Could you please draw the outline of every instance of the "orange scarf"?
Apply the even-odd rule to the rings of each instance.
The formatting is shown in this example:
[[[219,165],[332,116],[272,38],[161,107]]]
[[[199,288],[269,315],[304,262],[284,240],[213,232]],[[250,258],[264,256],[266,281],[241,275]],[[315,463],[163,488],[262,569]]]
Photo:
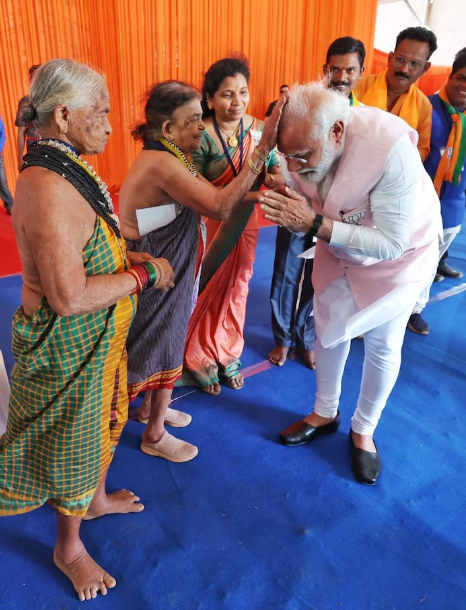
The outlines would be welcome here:
[[[437,169],[434,180],[434,187],[439,197],[444,180],[457,185],[461,182],[461,173],[463,169],[466,158],[466,111],[459,112],[451,105],[446,92],[445,85],[438,94],[450,115],[453,123],[444,154],[443,154]]]
[[[387,82],[386,77],[387,69],[379,74],[373,85],[369,89],[361,100],[363,104],[379,108],[383,110],[387,110]],[[400,109],[397,115],[406,121],[413,129],[417,130],[419,120],[418,97],[418,92],[415,85],[411,85],[404,98]]]

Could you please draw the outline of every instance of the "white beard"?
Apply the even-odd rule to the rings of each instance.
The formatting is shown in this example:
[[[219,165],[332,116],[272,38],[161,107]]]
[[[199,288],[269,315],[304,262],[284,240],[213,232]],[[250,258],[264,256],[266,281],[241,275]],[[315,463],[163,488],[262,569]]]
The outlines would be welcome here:
[[[339,150],[334,148],[330,142],[326,141],[322,147],[320,163],[314,169],[303,168],[297,172],[300,176],[300,177],[306,181],[317,183],[323,179],[337,158],[340,154]]]

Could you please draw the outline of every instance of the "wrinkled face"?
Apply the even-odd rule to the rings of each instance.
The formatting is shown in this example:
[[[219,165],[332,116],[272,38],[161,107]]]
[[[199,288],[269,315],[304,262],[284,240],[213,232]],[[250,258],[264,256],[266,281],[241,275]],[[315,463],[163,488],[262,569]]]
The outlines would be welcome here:
[[[185,153],[189,154],[200,147],[202,133],[205,128],[202,118],[202,109],[199,99],[193,99],[177,109],[174,113],[171,120],[167,126],[168,134],[172,136],[169,140],[175,144]]]
[[[98,154],[103,152],[112,131],[108,118],[110,110],[110,99],[106,86],[94,99],[89,106],[73,111],[69,111],[67,139],[83,154]]]
[[[339,121],[333,126],[328,134],[321,139],[316,139],[312,136],[313,132],[313,125],[311,119],[305,119],[288,125],[279,132],[277,143],[280,154],[286,158],[288,171],[297,173],[304,179],[311,182],[320,182],[325,176],[334,162],[341,154],[342,150],[343,124]]]
[[[232,122],[240,120],[244,115],[248,106],[250,98],[248,84],[243,74],[239,73],[232,77],[227,77],[223,80],[218,89],[212,97],[208,96],[208,101],[215,112],[216,119],[223,122]]]
[[[408,39],[404,39],[398,46],[395,51],[390,53],[388,57],[388,66],[386,78],[390,89],[404,92],[424,74],[430,67],[430,62],[428,62],[429,48],[428,43]]]
[[[364,68],[360,66],[358,53],[348,53],[344,55],[334,55],[330,57],[329,63],[324,66],[324,72],[330,78],[329,83],[330,87],[339,91],[348,97],[355,88],[364,73]]]
[[[461,68],[451,75],[446,85],[446,92],[451,104],[457,109],[462,110],[466,109],[466,68]]]

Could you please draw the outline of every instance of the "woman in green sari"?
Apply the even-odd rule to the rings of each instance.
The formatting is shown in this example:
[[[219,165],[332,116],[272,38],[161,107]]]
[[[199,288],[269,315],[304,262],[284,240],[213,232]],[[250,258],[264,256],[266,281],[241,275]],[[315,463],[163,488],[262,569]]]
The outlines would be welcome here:
[[[199,385],[204,391],[215,395],[220,393],[220,377],[231,389],[240,389],[244,384],[240,359],[244,345],[243,332],[249,283],[252,274],[258,235],[258,218],[256,208],[252,205],[241,205],[231,218],[223,222],[207,219],[207,251],[203,262],[199,298],[189,325],[184,364],[183,385]],[[246,114],[250,96],[248,86],[250,75],[248,63],[244,58],[227,58],[214,63],[206,73],[202,93],[205,129],[202,135],[201,147],[193,153],[193,161],[198,171],[214,185],[220,188],[230,183],[239,172],[248,159],[260,139],[264,123]],[[265,176],[254,184],[253,190],[258,190],[263,182],[268,189],[282,184],[279,158],[272,153]]]

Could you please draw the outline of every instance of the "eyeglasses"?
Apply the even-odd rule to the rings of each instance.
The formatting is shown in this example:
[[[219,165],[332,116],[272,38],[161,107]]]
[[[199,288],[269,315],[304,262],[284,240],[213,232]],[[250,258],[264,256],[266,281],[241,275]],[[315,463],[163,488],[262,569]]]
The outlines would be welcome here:
[[[393,64],[397,67],[402,67],[408,64],[410,70],[418,70],[423,68],[427,62],[421,62],[413,60],[413,61],[409,60],[402,56],[398,55],[394,55],[392,58]]]
[[[302,164],[306,164],[308,162],[309,158],[312,154],[313,151],[308,152],[304,157],[298,157],[290,155],[285,154],[279,151],[277,151],[279,155],[285,159],[287,161],[295,161]]]

